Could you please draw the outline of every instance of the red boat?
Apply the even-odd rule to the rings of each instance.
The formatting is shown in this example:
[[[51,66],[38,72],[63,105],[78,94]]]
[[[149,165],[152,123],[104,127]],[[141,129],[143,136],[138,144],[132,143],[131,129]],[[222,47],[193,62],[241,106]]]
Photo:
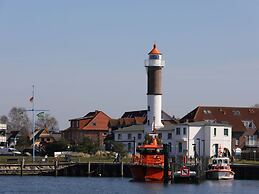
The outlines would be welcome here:
[[[133,156],[133,163],[130,169],[131,169],[131,173],[134,181],[163,181],[164,173],[164,160],[163,147],[162,145],[158,145],[156,137],[152,137],[152,143],[144,145],[138,146],[136,150],[138,154]]]

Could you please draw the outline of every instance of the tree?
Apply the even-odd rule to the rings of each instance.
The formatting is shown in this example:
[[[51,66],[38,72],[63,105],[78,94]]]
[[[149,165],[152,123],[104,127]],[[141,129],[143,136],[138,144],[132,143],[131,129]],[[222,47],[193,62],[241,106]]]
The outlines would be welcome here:
[[[44,112],[42,112],[38,114],[37,115],[36,128],[40,129],[47,128],[50,130],[48,131],[58,131],[58,123],[56,119],[56,118],[53,117],[48,114],[44,114]]]
[[[7,124],[8,122],[8,117],[6,115],[2,115],[0,118],[0,123],[3,124]]]
[[[111,142],[112,151],[120,154],[122,158],[123,157],[125,156],[127,152],[126,152],[124,144],[120,142],[112,141]]]
[[[46,147],[46,154],[52,156],[54,156],[54,152],[62,151],[66,151],[68,148],[69,143],[63,139],[64,140],[54,142],[52,143],[47,144]]]
[[[82,143],[78,144],[77,148],[76,149],[77,151],[84,152],[91,154],[95,154],[99,149],[100,151],[100,147],[99,142],[93,139],[88,137],[84,137]]]
[[[25,133],[23,134],[29,135],[29,131],[31,131],[31,126],[32,126],[26,111],[25,109],[20,107],[21,108],[13,107],[10,111],[8,115],[8,122],[9,128],[7,128],[11,131],[20,131],[20,133]]]
[[[17,143],[18,149],[23,149],[31,145],[29,138],[31,133],[30,133],[32,126],[26,111],[24,108],[21,108],[13,107],[10,111],[8,115],[8,131],[19,131],[19,137]]]
[[[256,104],[252,107],[256,108],[259,108],[259,104]]]

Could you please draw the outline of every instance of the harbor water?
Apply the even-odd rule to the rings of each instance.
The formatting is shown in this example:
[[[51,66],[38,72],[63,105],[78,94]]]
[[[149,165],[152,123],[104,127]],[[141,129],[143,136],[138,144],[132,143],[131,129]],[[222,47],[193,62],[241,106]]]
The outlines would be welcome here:
[[[145,183],[133,182],[128,178],[110,178],[76,177],[58,177],[36,176],[0,176],[0,193],[24,193],[45,193],[50,194],[54,193],[71,194],[79,193],[90,194],[161,194],[189,194],[193,193],[206,194],[246,194],[259,194],[259,180],[241,180],[219,181],[205,181],[199,184],[173,184],[165,185],[162,183]]]

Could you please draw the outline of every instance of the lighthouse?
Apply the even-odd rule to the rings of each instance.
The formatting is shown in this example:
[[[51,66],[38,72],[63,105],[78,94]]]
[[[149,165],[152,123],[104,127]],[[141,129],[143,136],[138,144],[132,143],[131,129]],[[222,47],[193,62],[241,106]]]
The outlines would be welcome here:
[[[156,44],[153,44],[153,49],[149,52],[147,61],[146,59],[145,61],[145,65],[147,72],[147,120],[145,128],[145,133],[149,133],[153,131],[154,129],[158,129],[163,128],[163,125],[161,121],[162,101],[162,69],[164,66],[164,61],[162,57],[162,55],[158,49],[157,50]]]

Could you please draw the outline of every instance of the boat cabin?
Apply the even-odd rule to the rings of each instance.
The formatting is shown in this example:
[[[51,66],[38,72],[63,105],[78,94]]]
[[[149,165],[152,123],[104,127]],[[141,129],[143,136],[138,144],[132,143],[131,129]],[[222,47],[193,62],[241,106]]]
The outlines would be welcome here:
[[[212,165],[229,165],[230,164],[229,159],[229,158],[224,157],[222,158],[213,158],[212,161]]]
[[[163,148],[148,148],[144,147],[140,146],[142,147],[137,147],[136,151],[138,151],[136,152],[142,155],[163,155]]]

